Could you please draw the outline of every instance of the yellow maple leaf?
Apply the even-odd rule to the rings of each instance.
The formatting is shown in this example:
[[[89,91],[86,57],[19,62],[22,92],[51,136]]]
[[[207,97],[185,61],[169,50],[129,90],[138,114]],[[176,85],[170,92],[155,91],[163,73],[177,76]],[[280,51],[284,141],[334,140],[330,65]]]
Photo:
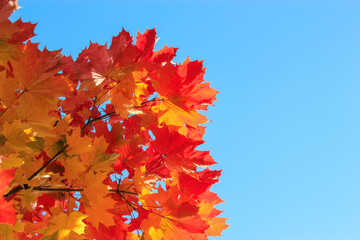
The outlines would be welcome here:
[[[149,235],[151,236],[152,240],[161,240],[163,236],[163,231],[161,229],[157,229],[157,230],[153,227],[151,226],[149,229]]]
[[[221,236],[221,232],[227,228],[228,228],[229,225],[227,224],[226,223],[227,218],[223,218],[217,217],[216,218],[212,218],[208,223],[210,226],[211,227],[206,230],[205,229],[205,234],[209,236]]]
[[[64,175],[68,181],[69,183],[70,181],[71,185],[75,183],[78,185],[84,183],[80,181],[81,175],[82,174],[86,171],[84,164],[75,157],[72,158],[66,158],[63,160],[61,160],[61,162],[65,169]]]
[[[94,203],[98,203],[102,201],[100,197],[106,196],[109,192],[106,185],[103,182],[107,176],[107,173],[105,173],[99,172],[95,173],[91,170],[85,177],[85,184],[83,193],[83,197]]]
[[[5,157],[0,155],[0,165],[2,169],[10,169],[16,167],[16,168],[21,166],[23,163],[23,159],[18,157],[17,154],[10,154],[9,156]]]
[[[80,154],[89,151],[89,149],[91,145],[92,139],[87,137],[81,137],[81,130],[79,129],[77,129],[73,131],[72,135],[67,137],[67,143],[69,146],[67,151],[69,155],[78,154]]]
[[[46,235],[51,235],[57,232],[58,232],[58,240],[62,240],[68,238],[71,232],[74,232],[78,234],[83,234],[85,229],[86,224],[82,221],[88,216],[77,211],[75,211],[71,213],[70,214],[61,212],[57,215],[53,215],[53,216],[49,222],[51,226],[49,226],[42,231],[45,231]]]
[[[168,99],[164,99],[161,103],[153,107],[152,109],[155,113],[159,113],[160,117],[158,118],[159,124],[164,122],[168,125],[178,126],[180,133],[185,135],[187,131],[186,130],[185,124],[195,127],[199,125],[199,124],[203,124],[207,122],[207,118],[203,115],[194,110],[186,110],[178,106]]]
[[[21,200],[21,202],[22,206],[26,208],[30,211],[33,211],[35,209],[37,197],[33,192],[32,188],[26,190]]]
[[[110,171],[112,170],[111,163],[112,162],[116,160],[116,158],[117,154],[106,154],[105,152],[108,146],[108,144],[103,136],[99,138],[95,138],[89,150],[81,154],[81,159],[86,166],[89,167],[89,166],[94,170],[106,171]]]
[[[103,224],[107,227],[110,226],[115,225],[114,218],[113,219],[114,214],[111,213],[106,210],[113,208],[116,202],[112,198],[108,197],[99,197],[98,200],[97,204],[91,203],[89,207],[86,208],[86,214],[88,215],[87,220],[88,221],[92,223],[92,225],[98,228],[98,224],[101,222]]]
[[[23,130],[27,128],[26,127],[20,120],[16,120],[11,123],[9,123],[5,122],[3,125],[2,134],[6,140],[4,145],[0,150],[0,154],[2,155],[6,155],[12,153],[13,151],[17,152],[21,152],[23,151],[28,152],[32,150],[30,148],[26,146],[26,142],[30,141],[29,137],[27,135]]]
[[[52,137],[54,136],[50,130],[54,125],[58,118],[57,116],[53,116],[49,114],[51,109],[56,109],[56,104],[51,108],[43,104],[38,101],[30,94],[23,94],[18,100],[18,105],[15,105],[12,107],[16,114],[16,117],[26,124],[24,124],[25,128],[32,128],[33,133],[40,137],[48,136]]]

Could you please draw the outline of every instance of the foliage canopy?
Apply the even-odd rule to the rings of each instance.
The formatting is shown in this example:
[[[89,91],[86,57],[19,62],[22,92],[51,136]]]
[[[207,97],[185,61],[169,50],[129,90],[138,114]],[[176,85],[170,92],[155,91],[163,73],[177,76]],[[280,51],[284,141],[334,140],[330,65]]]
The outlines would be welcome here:
[[[0,0],[0,195],[0,239],[183,239],[187,240],[206,239],[210,236],[219,236],[226,227],[225,219],[217,216],[222,212],[213,207],[223,201],[208,189],[217,182],[221,172],[209,169],[215,162],[208,152],[195,149],[202,144],[207,118],[198,111],[205,110],[215,101],[216,93],[203,78],[205,70],[201,61],[191,61],[187,58],[182,64],[176,64],[171,61],[175,56],[177,49],[166,46],[157,52],[153,50],[156,40],[156,33],[153,29],[137,35],[135,44],[129,33],[124,30],[113,38],[110,46],[93,43],[81,52],[76,60],[62,55],[60,51],[39,50],[38,45],[30,40],[34,35],[35,24],[21,21],[11,22],[8,18],[18,7],[16,0]]]

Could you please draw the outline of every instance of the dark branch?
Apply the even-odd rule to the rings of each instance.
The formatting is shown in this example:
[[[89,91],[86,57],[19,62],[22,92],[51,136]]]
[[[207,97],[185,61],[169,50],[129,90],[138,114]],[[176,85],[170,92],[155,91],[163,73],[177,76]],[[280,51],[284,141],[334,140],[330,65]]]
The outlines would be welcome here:
[[[34,178],[43,170],[49,165],[57,159],[59,155],[65,151],[65,150],[69,145],[66,144],[63,148],[56,153],[51,159],[40,168],[27,179],[30,181]]]
[[[82,192],[85,190],[82,188],[55,188],[47,187],[35,186],[37,187],[33,187],[33,190],[39,191],[56,192]],[[4,195],[5,198],[9,197],[9,196],[14,194],[19,191],[23,189],[29,189],[31,188],[27,185],[23,186],[25,187],[19,186],[18,186],[10,191],[8,194]],[[110,189],[109,192],[111,193],[128,194],[133,195],[137,195],[137,193],[121,190]],[[20,190],[15,190],[15,189],[19,189]]]
[[[59,188],[43,187],[37,186],[39,187],[34,187],[33,190],[42,191],[60,192],[81,192],[85,190],[82,188]],[[112,193],[120,193],[124,194],[137,195],[137,193],[121,190],[110,189],[109,192]]]
[[[138,195],[137,193],[121,190],[116,190],[110,189],[112,190],[108,190],[112,193],[116,193],[120,194],[121,193],[133,195]]]
[[[69,145],[65,145],[62,149],[57,152],[51,159],[40,168],[28,178],[28,181],[30,181],[34,178],[43,170],[58,158],[58,157],[68,146]],[[8,194],[3,195],[4,198],[8,198],[13,195],[22,190],[23,189],[27,189],[29,188],[25,183],[24,187],[20,185],[14,188],[7,193]]]
[[[58,188],[42,187],[34,187],[33,190],[40,191],[57,192],[82,192],[83,190],[83,189],[67,188]]]
[[[51,159],[35,172],[28,178],[28,181],[30,181],[35,178],[38,174],[56,160],[60,154],[64,152],[69,145],[66,144],[63,148],[56,153]],[[82,133],[89,125],[90,125],[94,122],[100,120],[104,118],[112,115],[115,114],[115,111],[113,111],[106,114],[93,119],[89,119],[89,120],[81,130]],[[23,186],[25,187],[19,185],[8,192],[7,194],[3,195],[4,198],[8,198],[13,195],[22,190],[23,189],[28,189],[27,185]],[[19,97],[21,95],[20,93]]]
[[[100,120],[104,118],[112,115],[116,113],[113,111],[108,113],[93,119],[90,119],[81,130],[82,133],[89,125],[90,125],[94,122]]]

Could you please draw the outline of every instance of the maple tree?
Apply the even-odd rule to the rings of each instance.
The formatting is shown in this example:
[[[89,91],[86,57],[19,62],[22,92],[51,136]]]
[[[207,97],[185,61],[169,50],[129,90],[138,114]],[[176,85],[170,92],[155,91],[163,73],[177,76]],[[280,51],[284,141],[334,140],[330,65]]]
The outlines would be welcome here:
[[[166,46],[158,51],[153,51],[156,40],[156,29],[148,30],[143,34],[138,33],[135,44],[127,31],[123,31],[113,38],[110,46],[93,43],[81,52],[76,60],[62,55],[60,51],[39,50],[38,45],[30,40],[34,35],[35,24],[18,20],[12,23],[8,18],[18,7],[17,0],[0,0],[0,195],[0,239],[170,239],[206,239],[210,236],[219,236],[226,227],[225,219],[217,216],[222,212],[213,207],[223,201],[208,189],[218,181],[221,171],[208,169],[215,163],[208,151],[197,150],[198,146],[204,143],[203,139],[207,118],[198,111],[204,110],[215,101],[217,91],[209,87],[203,78],[205,70],[201,61],[191,61],[187,58],[182,64],[176,64],[171,61],[175,56],[177,49]]]

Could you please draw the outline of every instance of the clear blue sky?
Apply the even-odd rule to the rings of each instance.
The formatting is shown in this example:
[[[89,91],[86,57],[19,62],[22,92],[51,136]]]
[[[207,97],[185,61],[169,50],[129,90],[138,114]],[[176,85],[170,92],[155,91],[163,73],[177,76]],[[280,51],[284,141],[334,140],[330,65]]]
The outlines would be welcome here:
[[[223,240],[360,240],[360,24],[360,1],[269,1],[135,1],[20,0],[21,9],[13,17],[38,23],[35,40],[47,45],[50,50],[63,48],[63,54],[76,56],[91,41],[101,43],[108,41],[123,28],[133,35],[139,30],[156,27],[159,36],[158,49],[166,44],[179,48],[177,61],[182,61],[189,55],[191,60],[203,59],[208,67],[205,77],[220,92],[216,106],[207,114],[212,121],[207,130],[205,149],[212,149],[212,155],[219,164],[217,168],[224,169],[221,181],[213,188],[226,202],[219,206],[231,227],[223,233]]]

